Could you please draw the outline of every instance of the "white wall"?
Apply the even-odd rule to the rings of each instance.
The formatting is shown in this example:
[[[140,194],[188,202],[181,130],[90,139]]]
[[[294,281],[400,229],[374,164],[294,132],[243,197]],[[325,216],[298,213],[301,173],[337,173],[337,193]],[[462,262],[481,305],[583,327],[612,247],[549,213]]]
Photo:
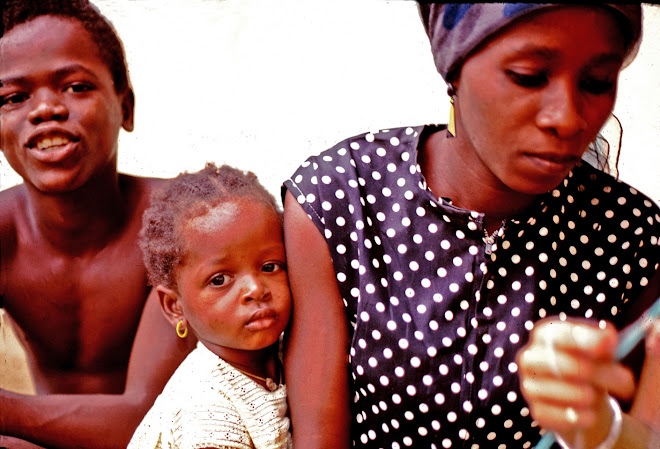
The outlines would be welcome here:
[[[446,122],[448,107],[445,85],[433,66],[428,43],[413,2],[368,0],[93,0],[115,25],[124,42],[137,101],[135,132],[120,134],[120,171],[141,175],[171,177],[184,170],[197,170],[208,160],[253,170],[270,190],[278,196],[280,183],[310,154],[320,152],[341,139],[368,130],[398,126]],[[660,7],[645,6],[645,38],[636,61],[623,72],[615,112],[625,129],[619,176],[660,202]],[[20,182],[4,160],[0,160],[0,189]]]

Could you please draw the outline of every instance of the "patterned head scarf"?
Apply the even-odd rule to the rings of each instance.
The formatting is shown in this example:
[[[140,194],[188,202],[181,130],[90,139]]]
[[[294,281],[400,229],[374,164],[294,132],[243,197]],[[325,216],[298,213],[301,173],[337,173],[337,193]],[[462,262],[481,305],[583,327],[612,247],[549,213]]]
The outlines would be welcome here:
[[[457,69],[478,46],[513,21],[531,12],[563,6],[559,4],[517,3],[475,3],[471,4],[433,3],[420,3],[421,17],[430,41],[436,67],[438,71],[447,82],[447,75]],[[626,38],[626,65],[632,61],[638,49],[642,28],[642,12],[640,4],[600,4],[593,4],[593,7],[601,7],[611,11],[618,15],[622,30]]]

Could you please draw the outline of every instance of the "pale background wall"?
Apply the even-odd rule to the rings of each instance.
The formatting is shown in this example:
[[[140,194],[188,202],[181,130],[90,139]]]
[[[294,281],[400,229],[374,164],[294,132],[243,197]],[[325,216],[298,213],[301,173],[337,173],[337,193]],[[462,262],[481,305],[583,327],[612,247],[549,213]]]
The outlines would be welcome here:
[[[171,177],[184,170],[198,170],[208,160],[253,170],[270,191],[278,196],[280,183],[309,155],[324,150],[345,137],[374,129],[428,123],[446,123],[448,108],[446,89],[433,65],[428,44],[413,1],[360,0],[93,0],[115,25],[125,45],[131,75],[137,98],[136,131],[120,134],[120,171],[141,175]],[[636,61],[623,72],[615,112],[625,128],[619,176],[660,202],[660,7],[645,6],[645,37]],[[21,181],[0,158],[0,189]]]

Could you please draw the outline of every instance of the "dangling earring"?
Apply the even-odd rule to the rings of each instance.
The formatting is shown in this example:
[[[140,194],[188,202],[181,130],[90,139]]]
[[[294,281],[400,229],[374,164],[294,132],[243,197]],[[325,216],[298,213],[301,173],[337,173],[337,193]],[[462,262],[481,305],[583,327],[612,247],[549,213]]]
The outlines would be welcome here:
[[[188,333],[188,331],[187,327],[182,331],[181,332],[181,327],[183,324],[183,320],[181,320],[177,323],[176,328],[176,332],[178,336],[179,337],[183,339],[187,337]]]
[[[456,92],[454,86],[450,83],[448,83],[448,87],[447,92],[450,98],[450,104],[449,119],[447,127],[447,137],[456,137],[455,120],[455,109],[454,105]]]

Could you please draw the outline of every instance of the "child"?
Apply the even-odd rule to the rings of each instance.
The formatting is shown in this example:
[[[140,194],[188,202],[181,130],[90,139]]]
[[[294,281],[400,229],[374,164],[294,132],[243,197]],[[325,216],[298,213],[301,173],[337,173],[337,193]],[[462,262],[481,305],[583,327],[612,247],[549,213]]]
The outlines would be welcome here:
[[[23,179],[23,183],[0,193],[0,304],[20,330],[21,341],[26,348],[37,396],[12,394],[0,389],[0,435],[15,437],[48,447],[125,448],[132,434],[177,366],[192,349],[187,341],[178,340],[159,311],[157,294],[150,289],[137,241],[143,213],[152,192],[164,181],[117,173],[118,137],[121,129],[133,130],[134,98],[121,42],[111,24],[86,0],[8,0],[0,12],[5,33],[0,36],[0,147],[10,165]],[[0,446],[11,446],[1,436]]]
[[[286,401],[286,388],[282,382],[282,370],[278,356],[279,337],[287,325],[291,310],[291,300],[286,271],[280,211],[273,197],[265,190],[252,173],[244,173],[231,167],[208,164],[201,172],[179,175],[162,191],[153,196],[151,206],[144,214],[140,242],[151,283],[155,286],[163,312],[182,340],[192,333],[198,340],[197,347],[178,368],[133,436],[128,448],[191,448],[195,447],[284,448],[291,446]]]

